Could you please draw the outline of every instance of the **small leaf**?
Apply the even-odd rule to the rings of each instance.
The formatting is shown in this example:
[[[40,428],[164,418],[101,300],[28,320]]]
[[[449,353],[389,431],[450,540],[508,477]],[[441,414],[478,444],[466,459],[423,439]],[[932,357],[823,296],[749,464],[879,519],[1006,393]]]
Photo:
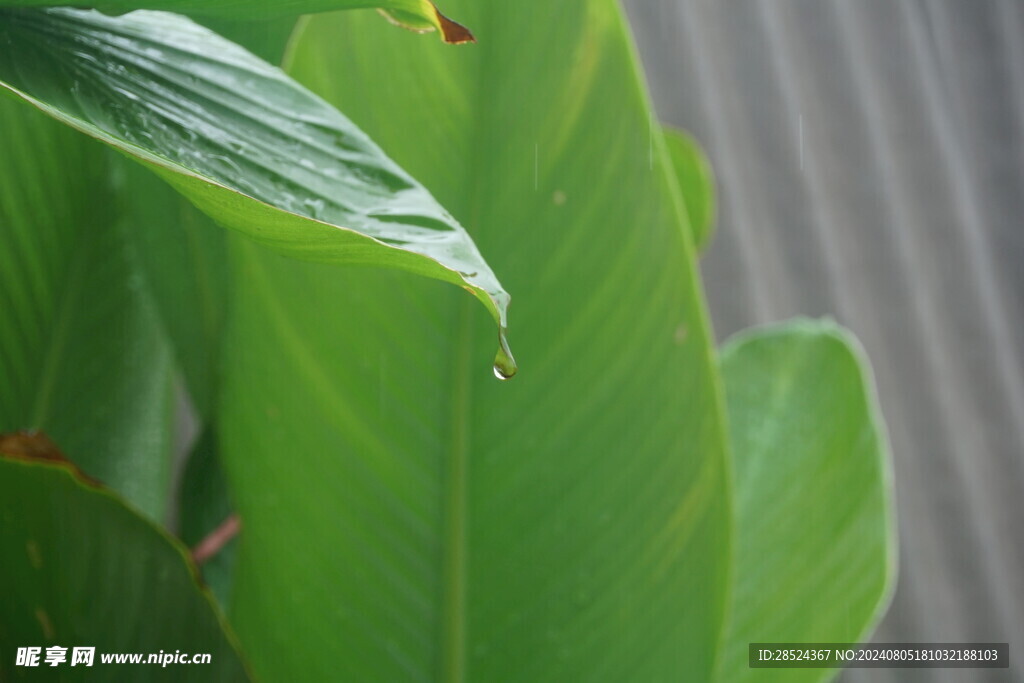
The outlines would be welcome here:
[[[724,649],[719,662],[718,681],[818,681],[833,675],[828,669],[750,669],[747,662],[749,642],[855,642],[865,640],[886,607],[893,586],[895,557],[888,445],[866,359],[853,336],[829,321],[800,320],[747,332],[725,344],[721,361],[725,382],[733,447],[737,528],[736,575]]]
[[[61,676],[74,673],[70,665],[73,647],[95,647],[94,664],[87,672],[104,678],[103,653],[209,653],[211,663],[187,667],[189,681],[246,681],[250,680],[227,626],[204,589],[196,582],[194,569],[183,546],[125,504],[118,496],[81,477],[76,468],[59,457],[56,448],[45,447],[48,458],[40,459],[35,452],[49,439],[43,435],[0,436],[0,498],[4,503],[0,523],[0,585],[4,586],[5,600],[0,632],[0,679],[13,680],[27,671],[14,668],[16,647],[41,647],[58,646],[68,648]],[[138,665],[130,675],[127,664],[111,670],[135,680],[172,680],[171,667]]]
[[[0,86],[59,120],[106,143],[149,167],[221,224],[292,257],[315,261],[382,266],[410,271],[465,287],[488,308],[501,330],[505,327],[508,296],[466,232],[425,190],[340,113],[281,72],[236,45],[179,15],[141,11],[118,17],[71,9],[24,10],[0,9]]]
[[[706,155],[694,139],[687,132],[665,127],[664,136],[680,190],[688,215],[694,245],[698,252],[704,251],[712,239],[716,217],[716,198],[714,174]]]

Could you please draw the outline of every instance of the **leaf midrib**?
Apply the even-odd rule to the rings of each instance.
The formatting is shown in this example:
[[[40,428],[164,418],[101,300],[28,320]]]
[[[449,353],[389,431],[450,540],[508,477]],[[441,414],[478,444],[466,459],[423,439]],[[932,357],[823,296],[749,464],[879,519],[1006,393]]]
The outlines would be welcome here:
[[[470,408],[472,399],[473,341],[471,301],[464,297],[457,305],[458,337],[455,350],[452,413],[452,439],[444,471],[450,479],[443,483],[447,492],[445,503],[447,511],[442,542],[444,548],[441,645],[441,663],[440,680],[452,683],[461,683],[466,679],[468,630],[467,619],[468,560],[469,476],[468,470],[472,435],[470,427]],[[486,50],[479,56],[476,78],[469,101],[473,124],[470,136],[472,153],[464,169],[463,186],[470,189],[466,225],[474,242],[478,242],[485,189],[484,173],[476,173],[476,169],[487,169],[485,147],[490,118],[487,98],[482,97],[491,70],[493,42],[485,39],[489,32],[477,29],[484,39],[469,49]],[[478,18],[481,22],[491,14],[485,8]]]
[[[471,346],[470,301],[466,299],[458,302],[458,336],[454,369],[451,447],[442,473],[446,480],[442,484],[445,492],[442,578],[443,593],[442,598],[441,660],[440,681],[462,682],[465,678],[466,608],[466,571],[468,500],[468,483],[467,479],[470,433],[468,417],[471,395],[470,365],[468,361]]]

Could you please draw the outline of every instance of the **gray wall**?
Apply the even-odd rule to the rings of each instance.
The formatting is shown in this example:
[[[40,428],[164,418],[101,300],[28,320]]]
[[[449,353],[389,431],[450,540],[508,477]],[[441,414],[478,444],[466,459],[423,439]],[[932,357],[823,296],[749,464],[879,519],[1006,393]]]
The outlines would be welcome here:
[[[1024,372],[1024,2],[1011,0],[631,0],[627,4],[661,119],[691,130],[708,150],[719,180],[720,210],[717,238],[701,265],[719,340],[746,326],[803,314],[833,316],[861,337],[873,362],[894,453],[901,556],[898,588],[892,608],[876,635],[878,641],[1011,641],[1011,661],[1024,655]],[[861,670],[845,674],[848,681],[1023,680],[1019,672]]]

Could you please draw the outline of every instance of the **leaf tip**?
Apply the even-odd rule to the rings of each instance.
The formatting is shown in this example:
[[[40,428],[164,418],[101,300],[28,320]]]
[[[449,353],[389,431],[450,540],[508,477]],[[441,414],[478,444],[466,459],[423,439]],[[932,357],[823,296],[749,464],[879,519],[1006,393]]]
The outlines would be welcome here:
[[[95,487],[102,487],[101,482],[86,474],[72,461],[65,456],[51,438],[44,432],[37,430],[24,430],[8,433],[0,434],[0,454],[12,460],[18,460],[37,463],[42,462],[61,465],[70,470],[75,477],[82,481]]]
[[[462,25],[446,17],[434,7],[434,11],[444,42],[455,45],[459,44],[476,43],[475,37],[469,29]]]
[[[9,457],[30,460],[41,460],[55,462],[66,462],[67,459],[52,440],[43,431],[31,430],[26,430],[0,434],[0,452]]]
[[[396,25],[412,31],[422,33],[436,30],[440,32],[442,40],[448,44],[463,44],[476,42],[475,37],[469,29],[443,15],[433,3],[425,0],[423,9],[417,12],[379,8],[378,10],[387,20]]]

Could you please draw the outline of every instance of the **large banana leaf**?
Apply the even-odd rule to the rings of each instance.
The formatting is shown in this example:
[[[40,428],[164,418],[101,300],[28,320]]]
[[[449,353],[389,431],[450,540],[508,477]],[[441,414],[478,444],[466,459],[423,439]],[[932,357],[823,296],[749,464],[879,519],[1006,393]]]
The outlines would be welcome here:
[[[75,468],[65,463],[45,462],[25,455],[19,443],[18,458],[0,456],[0,498],[4,501],[0,520],[0,582],[4,586],[0,624],[0,674],[1,680],[176,681],[186,672],[188,681],[245,681],[250,679],[229,635],[207,592],[197,584],[186,549],[124,504],[118,497],[82,478]],[[210,664],[184,665],[102,664],[102,654],[174,652],[211,654]],[[14,667],[17,647],[41,647],[40,668]],[[93,666],[71,666],[74,647],[95,647]],[[47,646],[66,647],[66,661],[53,669],[43,662]],[[0,452],[10,452],[9,444],[0,438]]]
[[[828,669],[751,669],[748,665],[748,644],[760,642],[858,642],[867,637],[888,602],[894,580],[895,556],[888,447],[866,360],[852,335],[831,322],[803,320],[744,333],[725,344],[721,361],[728,401],[730,429],[735,456],[737,533],[736,580],[717,680],[725,682],[756,681],[818,681],[832,676]]]
[[[514,382],[497,383],[477,355],[493,342],[486,320],[468,302],[400,272],[359,273],[291,262],[249,243],[236,250],[234,313],[228,332],[221,434],[228,475],[245,526],[233,590],[233,620],[259,674],[268,679],[351,680],[700,680],[709,678],[724,607],[731,528],[720,395],[681,202],[642,85],[620,10],[613,0],[489,2],[451,1],[451,10],[478,30],[479,48],[455,51],[379,26],[372,16],[314,17],[294,53],[294,74],[354,117],[449,205],[517,288],[516,344],[525,368]]]
[[[444,16],[430,0],[104,0],[98,3],[93,0],[62,0],[58,3],[53,0],[5,0],[4,5],[41,7],[57,4],[90,8],[95,7],[109,13],[121,13],[136,10],[164,10],[198,16],[235,19],[270,18],[335,10],[377,8],[394,22],[411,29],[424,31],[437,30],[447,43],[461,43],[473,41],[472,34],[464,27]]]
[[[172,397],[170,355],[112,209],[113,204],[102,147],[7,97],[0,99],[0,129],[4,137],[0,163],[0,433],[42,429],[51,434],[78,465],[125,496],[147,514],[159,518],[165,513],[170,467]]]
[[[220,223],[294,257],[320,261],[383,266],[407,270],[464,286],[487,307],[503,330],[508,296],[462,227],[416,182],[344,116],[272,67],[234,44],[180,16],[156,12],[136,12],[119,17],[72,9],[1,9],[0,14],[0,87],[69,125],[108,144],[148,166]]]

